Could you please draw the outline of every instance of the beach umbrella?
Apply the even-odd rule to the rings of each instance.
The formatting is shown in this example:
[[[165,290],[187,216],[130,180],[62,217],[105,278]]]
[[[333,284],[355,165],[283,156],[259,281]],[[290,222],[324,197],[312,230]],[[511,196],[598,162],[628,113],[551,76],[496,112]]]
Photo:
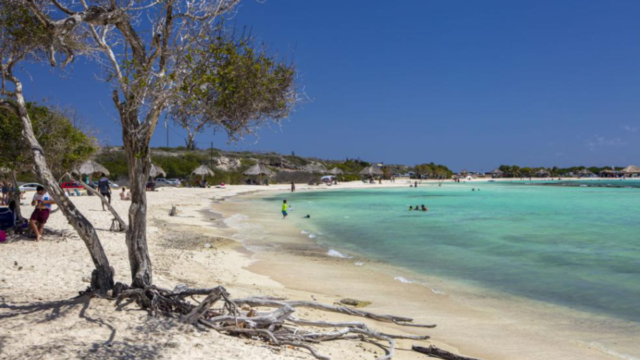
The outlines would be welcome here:
[[[640,169],[639,167],[634,165],[630,165],[622,170],[621,172],[625,174],[640,174]]]
[[[370,166],[365,168],[358,174],[366,176],[381,176],[384,174],[383,173],[382,169],[379,168],[374,166]]]
[[[258,163],[254,165],[248,169],[244,172],[242,173],[246,176],[259,176],[263,175],[270,176],[273,174],[273,171],[269,169],[266,165]]]
[[[596,175],[588,169],[583,169],[578,172],[578,173],[579,176],[584,177],[588,177]]]
[[[254,165],[248,169],[244,172],[242,173],[246,176],[257,176],[259,179],[259,183],[262,183],[262,176],[271,176],[273,173],[273,171],[269,169],[266,165],[258,163]]]
[[[336,167],[335,167],[330,170],[329,171],[330,174],[336,175],[343,174],[343,171],[340,169]]]
[[[205,165],[201,165],[192,172],[192,175],[200,175],[202,179],[203,181],[205,177],[206,176],[214,176],[215,174],[210,168]]]
[[[547,177],[551,174],[550,173],[548,170],[544,169],[540,169],[540,170],[536,172],[536,176],[541,177]]]
[[[92,160],[87,160],[77,167],[73,172],[80,175],[91,175],[95,173],[103,173],[106,175],[110,175],[109,171],[102,165]]]
[[[150,177],[155,178],[161,175],[164,177],[166,177],[166,173],[161,167],[157,165],[152,163],[151,166],[151,168],[149,174]]]
[[[489,174],[494,178],[502,177],[504,174],[505,173],[498,168],[497,168],[493,170],[489,173]]]
[[[325,166],[319,163],[312,163],[310,164],[309,164],[304,167],[304,171],[312,173],[325,173],[328,171]]]
[[[618,173],[618,172],[612,169],[606,169],[602,171],[601,170],[599,174],[600,176],[609,177],[613,177],[617,175]]]

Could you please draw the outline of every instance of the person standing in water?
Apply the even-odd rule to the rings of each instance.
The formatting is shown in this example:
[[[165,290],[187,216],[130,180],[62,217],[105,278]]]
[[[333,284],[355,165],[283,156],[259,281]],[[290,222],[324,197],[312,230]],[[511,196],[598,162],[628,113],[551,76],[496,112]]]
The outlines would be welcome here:
[[[283,200],[282,210],[283,218],[284,219],[288,216],[288,212],[287,211],[289,207],[286,200]]]
[[[295,192],[295,184],[292,180],[291,185],[291,192]]]

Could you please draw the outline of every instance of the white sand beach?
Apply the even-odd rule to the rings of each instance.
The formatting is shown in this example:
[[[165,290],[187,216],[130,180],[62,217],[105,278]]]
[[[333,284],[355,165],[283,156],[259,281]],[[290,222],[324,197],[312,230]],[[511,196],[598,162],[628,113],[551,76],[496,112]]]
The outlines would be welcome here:
[[[397,359],[423,359],[427,357],[409,350],[412,344],[435,344],[450,351],[487,360],[569,359],[582,360],[623,358],[600,347],[597,342],[599,319],[568,315],[559,319],[549,304],[546,317],[543,305],[526,307],[468,289],[448,289],[448,284],[433,282],[444,294],[424,285],[402,283],[394,278],[384,264],[368,264],[362,267],[355,267],[352,261],[324,256],[311,241],[303,242],[286,227],[256,219],[289,250],[281,252],[248,250],[233,238],[236,230],[225,225],[223,218],[243,213],[243,203],[224,199],[237,195],[260,191],[288,191],[288,185],[273,185],[268,187],[229,186],[225,189],[190,189],[164,188],[149,193],[148,238],[156,285],[170,288],[182,284],[200,288],[224,285],[233,297],[253,295],[286,297],[290,299],[313,300],[331,304],[347,297],[370,301],[367,311],[413,317],[419,323],[437,323],[436,329],[403,328],[393,325],[368,322],[373,328],[395,333],[426,334],[433,338],[429,341],[398,341]],[[273,347],[256,340],[236,338],[197,330],[176,320],[151,317],[134,304],[117,311],[113,300],[83,297],[72,299],[87,287],[93,265],[83,243],[74,233],[61,213],[51,214],[47,228],[67,236],[47,234],[42,242],[21,239],[0,245],[0,359],[313,359],[306,350]],[[71,198],[95,226],[112,265],[116,270],[116,281],[129,283],[129,266],[123,234],[110,232],[111,215],[102,211],[97,197],[84,196]],[[334,359],[374,359],[384,353],[379,347],[355,341],[337,341],[317,346],[320,352]],[[406,182],[381,184],[347,183],[332,187],[313,187],[319,191],[340,188],[408,186]],[[348,320],[345,316],[300,309],[305,318]],[[125,219],[129,202],[114,199],[114,206]],[[178,205],[178,215],[173,217],[168,216],[171,205]],[[594,337],[592,342],[574,341],[578,338]],[[25,204],[22,211],[28,216],[31,209]],[[304,191],[309,186],[297,185],[297,191]],[[495,311],[496,303],[502,304],[502,311]],[[250,220],[258,215],[250,213]]]

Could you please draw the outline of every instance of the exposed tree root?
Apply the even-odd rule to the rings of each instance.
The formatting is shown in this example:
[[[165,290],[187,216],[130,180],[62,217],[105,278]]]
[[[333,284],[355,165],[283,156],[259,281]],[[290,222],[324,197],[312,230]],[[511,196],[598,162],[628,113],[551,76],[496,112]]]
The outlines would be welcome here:
[[[454,354],[450,352],[443,350],[432,345],[428,347],[417,346],[415,345],[411,347],[415,351],[437,358],[447,360],[480,360],[475,358],[466,357]]]
[[[312,345],[335,340],[358,340],[372,343],[384,349],[386,354],[377,359],[382,360],[391,360],[395,352],[395,339],[426,340],[430,336],[420,336],[393,334],[378,332],[361,322],[333,322],[306,320],[293,316],[297,308],[309,308],[327,312],[332,312],[410,327],[432,328],[436,326],[432,324],[414,324],[413,319],[392,315],[381,315],[341,306],[333,306],[304,301],[288,301],[284,299],[257,297],[238,299],[231,299],[225,288],[221,286],[215,288],[203,289],[178,288],[171,290],[150,286],[143,289],[129,288],[125,285],[117,284],[114,290],[118,310],[133,302],[150,312],[154,316],[163,315],[179,319],[184,322],[205,329],[210,329],[233,336],[243,335],[260,339],[274,346],[289,346],[307,349],[316,359],[327,360],[331,359],[317,351]],[[198,303],[193,296],[207,296]],[[326,331],[322,328],[333,328]]]

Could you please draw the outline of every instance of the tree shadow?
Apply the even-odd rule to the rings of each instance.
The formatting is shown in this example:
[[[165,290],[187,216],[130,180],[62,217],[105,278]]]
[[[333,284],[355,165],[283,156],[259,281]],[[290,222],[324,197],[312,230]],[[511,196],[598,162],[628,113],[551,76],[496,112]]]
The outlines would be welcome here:
[[[12,318],[31,317],[28,321],[35,325],[51,322],[69,316],[75,316],[97,326],[106,328],[110,331],[107,337],[87,344],[78,348],[78,339],[72,337],[53,340],[43,344],[30,347],[27,352],[17,355],[17,359],[28,359],[44,357],[50,357],[69,358],[74,357],[91,360],[108,359],[130,360],[135,359],[145,360],[162,359],[162,352],[166,346],[162,341],[147,341],[131,342],[116,340],[117,331],[115,327],[102,319],[89,315],[88,312],[92,297],[91,295],[86,295],[66,300],[39,302],[23,304],[9,304],[4,298],[0,298],[0,324]],[[134,327],[136,333],[143,335],[143,338],[152,339],[172,328],[180,325],[171,318],[151,318]],[[9,341],[17,341],[11,337],[0,334],[0,355]]]
[[[91,349],[78,354],[78,359],[95,360],[111,359],[124,360],[151,360],[162,359],[162,349],[160,346],[153,344],[135,344],[119,341],[115,341],[105,346],[95,343],[94,343]]]
[[[0,304],[0,310],[10,310],[5,313],[0,313],[0,320],[3,319],[34,314],[41,312],[45,312],[52,311],[48,314],[46,314],[44,319],[37,322],[51,321],[61,316],[65,315],[74,309],[88,303],[91,300],[86,296],[65,300],[45,302],[37,302],[24,305],[18,305],[8,304],[3,298]]]

